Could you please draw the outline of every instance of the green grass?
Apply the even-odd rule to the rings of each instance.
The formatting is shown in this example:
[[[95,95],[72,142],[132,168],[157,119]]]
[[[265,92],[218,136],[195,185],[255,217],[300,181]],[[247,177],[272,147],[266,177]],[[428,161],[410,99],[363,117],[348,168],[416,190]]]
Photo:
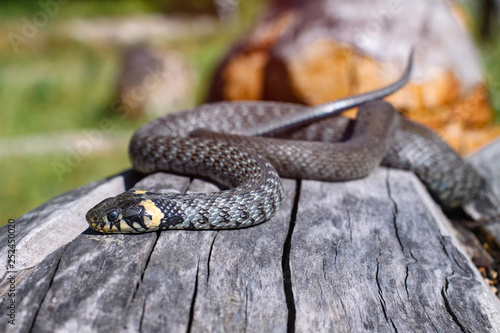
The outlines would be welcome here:
[[[60,26],[70,18],[90,18],[98,16],[126,16],[134,14],[154,12],[162,7],[161,2],[138,0],[108,1],[72,1],[60,6],[58,13],[44,27],[40,28],[37,36],[19,47],[19,52],[15,52],[6,36],[11,32],[19,33],[23,17],[30,18],[41,9],[37,1],[18,2],[1,0],[0,5],[0,85],[1,125],[0,140],[4,141],[28,135],[43,135],[48,136],[71,132],[80,133],[82,129],[98,128],[100,119],[111,119],[116,133],[130,133],[148,119],[123,120],[111,111],[119,65],[120,50],[116,47],[99,44],[83,44],[69,40],[60,33]],[[95,180],[114,174],[130,167],[126,151],[127,139],[114,152],[100,153],[96,152],[83,157],[81,162],[64,175],[61,181],[53,167],[53,161],[64,163],[67,152],[37,156],[28,155],[1,157],[0,180],[4,190],[0,196],[0,225],[5,224],[8,218],[15,218],[58,195]],[[262,6],[263,1],[241,1],[241,10],[244,14],[239,21],[221,23],[214,34],[202,38],[190,36],[165,46],[182,53],[187,61],[191,62],[198,73],[198,83],[192,96],[194,104],[203,101],[213,68],[229,46],[250,26]]]
[[[134,14],[140,12],[152,12],[161,9],[161,2],[142,0],[96,0],[80,1],[70,0],[65,3],[61,2],[56,10],[58,15],[60,13],[65,17],[91,17],[103,15],[110,16],[121,16]],[[43,9],[40,5],[38,0],[27,0],[21,2],[17,0],[2,0],[0,8],[0,19],[20,18],[24,16],[29,18]]]
[[[117,74],[117,57],[115,53],[107,49],[93,50],[74,43],[68,43],[58,46],[45,48],[36,53],[21,53],[19,57],[8,51],[0,54],[0,100],[3,106],[3,121],[6,131],[2,134],[8,136],[44,132],[55,132],[96,126],[101,115],[104,101],[112,95],[114,91],[115,78]]]
[[[482,45],[481,52],[484,64],[485,69],[486,76],[485,74],[486,84],[488,85],[490,96],[490,101],[495,112],[495,119],[498,124],[500,121],[500,33],[499,36],[486,43]]]
[[[0,192],[0,215],[4,223],[10,218],[16,218],[31,209],[45,202],[56,195],[69,191],[88,182],[118,173],[130,167],[130,163],[123,148],[114,153],[93,154],[82,159],[80,163],[62,176],[62,181],[53,167],[53,162],[65,164],[66,154],[54,154],[42,156],[33,156],[11,157],[2,161],[2,171],[0,175],[0,182],[5,190]]]
[[[476,41],[482,58],[484,71],[483,71],[486,84],[489,90],[490,101],[494,111],[495,121],[500,124],[500,40],[500,23],[497,18],[492,20],[490,29],[491,35],[488,39],[484,40],[480,35],[480,29],[482,16],[481,11],[481,2],[469,0],[471,1],[465,1],[469,13],[475,20],[471,28],[471,32]]]

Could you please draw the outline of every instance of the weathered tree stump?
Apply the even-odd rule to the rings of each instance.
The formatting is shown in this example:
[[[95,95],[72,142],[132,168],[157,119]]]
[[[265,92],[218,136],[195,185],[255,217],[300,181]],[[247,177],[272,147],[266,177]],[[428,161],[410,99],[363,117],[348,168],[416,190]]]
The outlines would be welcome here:
[[[101,331],[112,332],[200,331],[305,332],[315,331],[360,332],[386,331],[495,332],[500,331],[500,302],[482,278],[457,239],[455,230],[412,172],[380,168],[367,178],[348,182],[332,182],[284,180],[285,196],[282,208],[272,220],[251,228],[229,231],[171,231],[138,235],[102,235],[86,229],[85,214],[90,207],[104,198],[134,186],[141,189],[175,191],[212,191],[217,189],[213,184],[201,180],[161,173],[148,176],[135,185],[139,175],[131,171],[90,184],[61,196],[24,215],[15,222],[16,258],[13,272],[7,271],[8,225],[0,229],[1,278],[0,330],[7,332]],[[487,167],[500,163],[500,140],[472,157],[473,162],[487,165],[485,174],[497,190],[500,186],[497,168]],[[8,324],[9,305],[15,300],[15,326]],[[9,289],[14,288],[15,297],[9,296]],[[9,278],[13,275],[16,282],[11,285]]]
[[[464,12],[447,0],[400,1],[370,0],[347,1],[337,0],[275,0],[265,16],[246,37],[229,52],[216,72],[208,100],[274,100],[314,105],[382,87],[396,80],[404,67],[411,47],[417,46],[413,80],[401,90],[386,99],[412,119],[425,124],[440,133],[446,141],[460,153],[470,152],[500,134],[500,128],[492,123],[492,113],[477,51],[462,21],[458,19]]]

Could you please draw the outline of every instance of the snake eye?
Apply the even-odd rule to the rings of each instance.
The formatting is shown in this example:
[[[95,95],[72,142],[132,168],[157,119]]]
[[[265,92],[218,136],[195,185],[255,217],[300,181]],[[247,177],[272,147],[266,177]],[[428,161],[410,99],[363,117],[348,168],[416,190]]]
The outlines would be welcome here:
[[[107,220],[110,222],[115,221],[117,218],[118,220],[119,214],[117,210],[115,210],[111,211],[111,212],[107,214]]]

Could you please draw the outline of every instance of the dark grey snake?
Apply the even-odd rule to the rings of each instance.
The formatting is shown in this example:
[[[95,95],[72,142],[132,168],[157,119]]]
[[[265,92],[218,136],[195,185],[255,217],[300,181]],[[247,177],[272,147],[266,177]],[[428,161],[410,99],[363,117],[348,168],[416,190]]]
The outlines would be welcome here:
[[[388,166],[413,170],[444,208],[465,207],[476,199],[485,186],[481,177],[435,134],[426,128],[401,117],[391,105],[379,99],[396,91],[406,83],[411,72],[411,58],[403,77],[393,84],[379,90],[312,107],[286,103],[249,101],[245,102],[223,102],[205,105],[157,119],[140,128],[134,135],[130,144],[130,156],[135,169],[144,173],[164,171],[211,179],[229,189],[220,192],[188,194],[163,194],[131,190],[103,201],[87,212],[86,219],[94,230],[105,233],[138,233],[168,229],[223,229],[247,227],[269,220],[280,207],[283,191],[279,176],[295,178],[304,178],[335,181],[364,177],[381,163]],[[340,116],[331,116],[354,106],[360,106],[356,122]]]

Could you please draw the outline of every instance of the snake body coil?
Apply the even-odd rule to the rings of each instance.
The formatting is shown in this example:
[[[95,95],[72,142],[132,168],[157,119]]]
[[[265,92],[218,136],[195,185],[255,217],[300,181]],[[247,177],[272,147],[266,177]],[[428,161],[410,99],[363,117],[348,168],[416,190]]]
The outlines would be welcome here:
[[[267,221],[279,209],[283,193],[279,176],[328,180],[344,180],[364,177],[382,162],[386,165],[413,170],[423,181],[431,192],[443,206],[453,208],[462,205],[475,197],[482,183],[481,177],[440,139],[430,131],[401,117],[390,104],[380,101],[372,101],[398,90],[408,80],[412,60],[402,78],[391,86],[376,91],[313,107],[273,102],[224,102],[204,105],[179,113],[165,116],[145,125],[134,134],[130,144],[130,156],[135,169],[145,173],[164,171],[209,178],[229,188],[221,192],[197,194],[162,194],[133,190],[105,200],[89,211],[86,218],[92,229],[106,233],[134,233],[168,229],[221,229],[245,227]],[[341,116],[327,117],[334,113],[361,104],[357,120],[353,122]]]

